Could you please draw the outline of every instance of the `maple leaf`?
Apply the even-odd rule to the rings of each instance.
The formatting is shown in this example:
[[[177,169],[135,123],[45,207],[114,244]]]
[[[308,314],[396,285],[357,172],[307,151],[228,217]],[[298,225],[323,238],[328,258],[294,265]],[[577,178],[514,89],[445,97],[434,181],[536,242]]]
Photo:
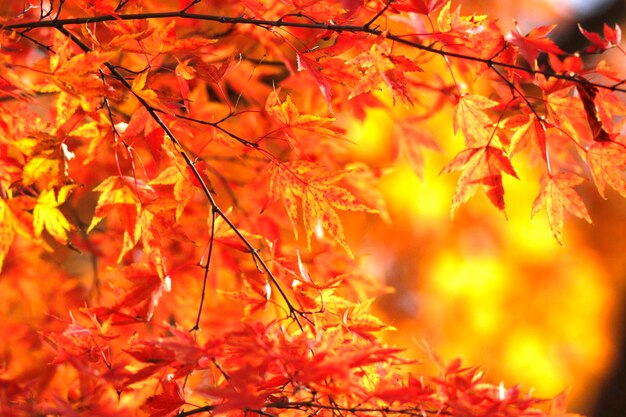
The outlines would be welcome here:
[[[83,165],[86,165],[92,162],[95,157],[97,152],[101,152],[103,147],[103,142],[107,136],[108,129],[105,130],[102,123],[94,121],[82,124],[75,129],[72,130],[69,134],[70,136],[82,139],[89,142],[89,148],[87,153],[87,157],[83,160]],[[106,124],[110,124],[108,120]]]
[[[626,145],[616,142],[594,142],[587,150],[586,155],[586,160],[589,165],[595,183],[601,196],[605,199],[605,189],[607,184],[618,192],[621,196],[626,198],[626,183],[622,171],[626,166]]]
[[[71,312],[69,313],[71,320],[62,333],[44,333],[43,335],[46,341],[51,344],[55,351],[55,355],[52,364],[69,363],[82,373],[94,375],[93,364],[102,360],[106,361],[107,355],[106,341],[117,338],[117,335],[113,333],[108,325],[103,325],[98,322],[93,317],[89,316],[90,323],[86,324],[81,320],[77,320]]]
[[[376,337],[371,333],[380,331],[384,329],[389,330],[394,330],[394,328],[385,324],[382,320],[369,312],[371,309],[371,305],[374,300],[375,299],[371,298],[369,300],[356,304],[350,308],[346,309],[342,317],[342,324],[350,331],[361,336],[368,340],[374,340]]]
[[[181,155],[181,147],[169,140],[162,142],[162,148],[169,160],[173,165],[160,172],[158,176],[149,182],[149,186],[156,185],[173,185],[174,200],[176,205],[176,221],[180,218],[184,209],[187,205],[198,189],[202,190],[202,185],[196,176],[194,172]],[[207,163],[203,161],[199,161],[194,164],[195,171],[199,173],[203,183],[208,187],[209,191],[214,192],[210,178],[206,175],[205,171],[208,167]]]
[[[595,72],[612,80],[618,82],[622,82],[622,77],[618,70],[613,66],[609,64],[606,60],[600,60],[597,64],[595,68]]]
[[[177,166],[170,166],[160,172],[158,176],[149,182],[149,186],[160,185],[173,185],[173,190],[176,203],[176,219],[179,219],[185,207],[189,203],[195,192],[194,184],[183,174]]]
[[[594,99],[596,114],[597,119],[600,121],[601,125],[608,134],[610,140],[614,140],[618,135],[609,132],[619,132],[620,130],[619,122],[617,120],[626,116],[626,103],[624,102],[613,92],[603,90],[599,90]]]
[[[535,200],[532,207],[531,216],[535,216],[542,207],[546,208],[548,220],[551,230],[558,243],[562,245],[561,234],[562,236],[564,208],[572,214],[591,223],[591,219],[583,201],[573,188],[586,180],[574,174],[562,172],[553,175],[549,174],[543,174],[541,181],[541,188],[539,194]]]
[[[141,407],[142,410],[150,413],[150,417],[167,417],[176,415],[178,411],[186,402],[184,398],[184,394],[183,389],[179,383],[170,376],[161,383],[163,389],[163,393],[149,397]]]
[[[403,0],[401,1],[397,1],[390,3],[392,9],[402,11],[413,12],[421,14],[427,15],[431,13],[444,6],[449,0]]]
[[[534,66],[537,58],[540,52],[551,53],[557,55],[565,55],[566,53],[562,50],[550,39],[546,37],[556,26],[556,24],[552,25],[543,26],[532,29],[527,35],[523,34],[518,26],[507,34],[505,38],[508,42],[518,47],[522,55],[526,60],[529,65]]]
[[[379,216],[387,223],[391,222],[384,196],[378,185],[381,177],[383,175],[381,171],[371,169],[367,164],[360,162],[347,164],[345,169],[349,171],[350,175],[346,176],[344,183],[347,190],[366,206],[378,211]],[[412,152],[407,149],[406,152]],[[425,143],[423,146],[428,147]]]
[[[466,94],[462,96],[456,108],[454,119],[454,129],[455,133],[460,129],[463,133],[465,141],[466,147],[474,147],[485,146],[493,132],[487,129],[493,122],[483,110],[497,106],[498,103],[483,96]]]
[[[606,142],[611,140],[611,136],[604,128],[600,119],[596,105],[594,101],[598,92],[596,88],[586,82],[579,82],[577,85],[577,90],[579,93],[587,119],[594,140]]]
[[[138,263],[124,267],[122,271],[126,279],[130,281],[132,285],[120,299],[112,306],[112,311],[118,312],[123,312],[136,319],[140,318],[150,321],[157,305],[163,293],[171,291],[171,278],[161,279],[155,266],[145,263]]]
[[[204,346],[200,346],[192,334],[172,326],[166,326],[168,337],[160,337],[154,340],[148,340],[136,338],[132,340],[132,344],[125,352],[140,362],[151,364],[158,364],[162,367],[169,366],[176,367],[203,369],[210,363],[209,358],[215,356],[218,351],[219,341],[214,339],[209,340]]]
[[[147,87],[147,83],[149,72],[148,70],[144,70],[144,71],[140,73],[133,79],[132,86],[132,90],[135,94],[143,99],[147,103],[154,108],[161,109],[165,108],[160,101],[157,92]]]
[[[448,47],[468,55],[476,55],[481,58],[492,59],[493,56],[501,53],[505,44],[503,35],[495,21],[488,19],[486,15],[461,16],[461,6],[457,7],[455,11],[451,12],[451,3],[449,0],[441,10],[437,18],[437,24],[440,30],[430,35],[435,39]],[[475,63],[463,63],[459,65],[464,68],[466,73],[478,76],[487,69],[484,65]]]
[[[296,54],[298,71],[307,71],[313,78],[318,85],[321,92],[326,102],[328,110],[332,114],[334,114],[332,103],[332,91],[329,83],[326,77],[321,72],[322,68],[318,62],[307,57],[303,54]]]
[[[82,104],[87,107],[91,107],[94,105],[87,105],[91,97],[97,103],[101,103],[101,97],[111,93],[106,85],[100,77],[99,69],[116,54],[112,51],[98,51],[88,52],[70,56],[70,48],[64,39],[59,46],[56,54],[50,57],[50,68],[54,85],[46,88],[49,90],[54,86],[56,90],[64,92],[74,97],[74,103],[70,108],[77,108],[76,104]],[[72,110],[65,110],[58,106],[59,113],[66,113]],[[70,98],[66,98],[62,101],[68,102]]]
[[[151,187],[143,182],[132,177],[124,176],[111,176],[104,180],[101,184],[93,189],[101,193],[98,199],[94,216],[86,232],[90,232],[108,213],[115,211],[120,216],[124,229],[122,248],[117,262],[136,245],[140,237],[141,227],[138,219],[143,209],[143,205],[155,199],[156,195]]]
[[[573,140],[579,142],[583,138],[591,133],[589,126],[588,116],[583,106],[583,102],[579,98],[568,95],[571,89],[564,89],[554,92],[546,96],[546,107],[550,116],[548,120],[552,122],[555,126]]]
[[[222,81],[228,71],[236,65],[233,57],[232,56],[220,63],[219,67],[213,64],[206,63],[201,60],[195,60],[190,68],[194,70],[196,76],[201,79],[213,84],[217,84]]]
[[[67,162],[69,154],[65,153],[61,141],[58,137],[42,132],[38,132],[17,142],[18,147],[26,156],[27,161],[23,169],[22,177],[22,181],[25,186],[29,186],[40,180],[44,181],[50,186],[60,186],[64,184],[67,173]]]
[[[397,122],[395,126],[399,129],[399,148],[400,152],[407,160],[418,177],[423,178],[423,172],[424,156],[422,152],[424,148],[440,152],[443,151],[432,134],[423,126],[419,124],[421,117],[409,117]]]
[[[484,188],[489,199],[499,210],[504,211],[504,189],[502,183],[502,172],[519,179],[509,159],[500,148],[489,146],[466,149],[458,154],[455,158],[442,169],[440,173],[445,173],[457,171],[463,171],[456,188],[451,209],[452,218],[458,207],[472,197],[480,186]]]
[[[281,129],[288,137],[295,138],[296,136],[293,130],[295,128],[331,136],[337,133],[324,125],[335,120],[334,118],[327,118],[314,115],[301,114],[289,96],[281,102],[276,93],[268,95],[265,109],[268,114],[283,125]]]
[[[314,234],[320,236],[323,229],[352,256],[352,253],[346,242],[341,223],[335,209],[374,213],[378,211],[369,208],[362,204],[346,189],[336,185],[349,172],[322,172],[321,167],[306,161],[296,161],[272,168],[270,188],[273,198],[281,197],[297,238],[297,222],[298,216],[297,199],[301,199],[303,222],[309,250],[311,246],[311,238]]]
[[[375,42],[369,50],[358,55],[346,63],[346,65],[352,66],[361,72],[361,77],[347,99],[351,99],[359,95],[369,92],[377,87],[383,81],[392,91],[396,95],[400,96],[404,102],[410,102],[410,98],[406,89],[406,81],[402,72],[420,72],[424,70],[413,62],[405,57],[391,54],[391,48],[387,43],[381,42]]]
[[[171,20],[166,27],[159,28],[153,32],[152,40],[152,45],[159,50],[158,53],[196,53],[203,48],[210,45],[215,44],[218,40],[205,37],[200,37],[194,36],[181,39],[177,34],[175,28],[176,24],[176,20]]]
[[[49,189],[42,191],[38,198],[33,211],[33,223],[35,236],[40,237],[44,229],[56,240],[60,243],[67,244],[68,240],[67,232],[74,229],[58,208],[58,207],[64,203],[71,192],[79,186],[74,184],[61,187],[56,194],[54,189]]]
[[[582,52],[589,53],[601,53],[610,48],[620,44],[621,38],[621,28],[616,24],[614,29],[609,26],[605,23],[603,28],[604,38],[596,33],[587,31],[578,23],[578,27],[583,36],[592,43],[591,45],[586,47]]]
[[[189,85],[189,81],[195,79],[195,70],[189,65],[189,60],[182,61],[184,62],[178,61],[175,72],[179,88],[183,102],[183,106],[186,111],[189,111],[190,107],[189,94],[190,90]]]
[[[505,125],[513,131],[510,141],[509,150],[509,154],[511,158],[519,152],[527,147],[530,141],[534,144],[537,151],[541,154],[544,161],[547,161],[546,142],[546,135],[544,126],[539,119],[531,115],[522,114],[513,116],[505,121]]]

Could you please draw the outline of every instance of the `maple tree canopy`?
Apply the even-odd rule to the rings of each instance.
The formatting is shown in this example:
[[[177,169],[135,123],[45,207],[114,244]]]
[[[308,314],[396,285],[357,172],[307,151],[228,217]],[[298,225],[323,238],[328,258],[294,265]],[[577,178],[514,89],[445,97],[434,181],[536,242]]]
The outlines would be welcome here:
[[[371,312],[371,301],[387,289],[358,263],[342,225],[343,212],[389,217],[378,187],[383,171],[351,155],[346,120],[363,121],[372,108],[384,109],[394,116],[394,158],[407,161],[420,176],[426,152],[442,151],[442,138],[427,127],[428,120],[444,109],[453,109],[453,126],[464,146],[440,171],[459,175],[451,206],[453,215],[480,190],[499,211],[505,212],[504,176],[519,179],[516,167],[527,164],[542,172],[531,214],[545,211],[554,237],[561,244],[565,211],[589,222],[593,221],[576,187],[590,180],[604,198],[614,191],[625,198],[626,134],[626,78],[602,58],[590,67],[584,56],[620,47],[621,28],[605,26],[603,34],[580,29],[590,44],[578,54],[566,54],[548,36],[553,26],[503,33],[489,16],[463,15],[461,7],[444,0],[240,1],[63,0],[46,2],[28,0],[3,2],[0,9],[0,257],[4,348],[0,352],[0,414],[15,416],[221,415],[296,416],[566,416],[564,395],[551,400],[537,399],[515,387],[488,384],[480,369],[446,361],[429,352],[440,373],[426,376],[407,371],[412,361],[382,339],[381,332],[391,329]]]

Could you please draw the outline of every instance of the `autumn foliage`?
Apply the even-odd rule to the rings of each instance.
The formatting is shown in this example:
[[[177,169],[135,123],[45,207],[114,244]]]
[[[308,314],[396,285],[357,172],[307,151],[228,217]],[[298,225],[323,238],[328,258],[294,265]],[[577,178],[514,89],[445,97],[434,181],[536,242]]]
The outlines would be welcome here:
[[[439,112],[452,109],[451,124],[465,147],[440,169],[442,174],[459,176],[451,204],[452,216],[479,191],[506,216],[503,176],[519,179],[516,167],[527,163],[542,173],[531,215],[545,212],[555,241],[562,244],[565,212],[589,222],[593,220],[576,186],[590,180],[602,197],[626,197],[623,171],[626,164],[626,78],[603,59],[590,66],[584,56],[620,47],[621,28],[605,26],[602,34],[581,29],[589,44],[578,54],[566,54],[548,36],[553,26],[503,33],[489,16],[464,16],[460,6],[441,0],[354,1],[228,1],[72,0],[45,2],[7,1],[0,6],[0,278],[3,347],[0,351],[0,414],[14,416],[222,415],[297,416],[565,416],[564,395],[549,400],[533,397],[516,386],[490,385],[479,368],[441,359],[424,345],[424,358],[437,364],[438,374],[424,375],[406,370],[414,360],[383,341],[382,333],[392,329],[371,312],[373,298],[389,290],[358,263],[341,221],[346,212],[389,218],[379,184],[383,171],[351,155],[347,120],[364,121],[371,109],[383,109],[394,116],[395,162],[405,160],[421,176],[425,153],[441,151],[441,139],[426,123]]]

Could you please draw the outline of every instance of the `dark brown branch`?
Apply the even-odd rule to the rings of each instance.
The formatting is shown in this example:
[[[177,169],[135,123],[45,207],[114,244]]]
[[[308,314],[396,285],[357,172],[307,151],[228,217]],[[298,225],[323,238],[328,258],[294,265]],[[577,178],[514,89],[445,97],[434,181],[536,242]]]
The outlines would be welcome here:
[[[217,212],[211,207],[211,233],[207,255],[205,262],[205,266],[200,263],[200,265],[204,271],[203,278],[203,283],[202,287],[200,301],[196,321],[194,325],[190,331],[195,331],[200,330],[200,323],[203,306],[206,294],[206,290],[210,269],[211,261],[215,239],[215,225],[217,218]]]
[[[232,115],[230,115],[216,122],[211,122],[187,116],[176,114],[175,116],[178,118],[194,122],[195,123],[211,126],[215,128],[244,145],[250,147],[255,148],[259,147],[258,143],[249,141],[235,134],[220,126],[220,123]]]
[[[59,28],[69,25],[94,23],[121,20],[169,19],[176,18],[210,21],[223,24],[244,24],[262,27],[287,27],[329,31],[338,33],[342,32],[365,33],[377,36],[384,35],[392,41],[417,49],[447,57],[482,63],[490,67],[499,67],[523,72],[531,74],[542,74],[546,76],[576,82],[579,77],[545,70],[534,69],[519,65],[500,62],[491,59],[438,49],[431,45],[426,45],[404,38],[412,34],[400,35],[391,33],[364,25],[345,25],[315,22],[303,22],[279,20],[269,20],[241,17],[220,16],[190,13],[182,11],[117,15],[103,15],[99,16],[28,22],[0,26],[0,29],[9,30],[42,28],[46,27]],[[590,82],[588,83],[597,88],[612,90],[626,93],[626,87],[622,87],[620,83],[612,85]]]

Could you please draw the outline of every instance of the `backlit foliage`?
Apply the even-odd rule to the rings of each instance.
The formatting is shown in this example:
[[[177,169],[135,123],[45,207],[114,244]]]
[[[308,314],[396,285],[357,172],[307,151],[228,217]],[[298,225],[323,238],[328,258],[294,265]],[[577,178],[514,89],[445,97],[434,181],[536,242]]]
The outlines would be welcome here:
[[[602,197],[626,196],[626,107],[620,97],[626,90],[626,79],[603,60],[587,67],[582,56],[620,47],[621,29],[608,26],[599,34],[580,29],[590,43],[580,54],[568,55],[547,37],[553,26],[503,33],[489,16],[463,14],[460,6],[443,0],[366,1],[189,1],[49,1],[4,2],[0,10],[0,280],[3,348],[0,352],[0,411],[9,415],[173,415],[346,416],[350,415],[567,416],[563,394],[552,400],[536,399],[519,388],[488,384],[481,369],[443,360],[424,347],[438,371],[434,374],[416,374],[409,356],[382,341],[382,333],[393,329],[370,311],[374,298],[391,290],[359,263],[341,221],[347,212],[390,219],[380,185],[384,170],[355,154],[349,127],[365,123],[373,110],[393,117],[389,168],[406,160],[417,175],[424,175],[424,155],[446,149],[445,138],[428,123],[445,111],[453,114],[448,122],[465,147],[440,168],[442,174],[459,172],[451,205],[452,215],[462,212],[475,194],[484,192],[491,204],[506,215],[505,178],[523,179],[521,165],[541,171],[531,215],[544,212],[556,241],[562,244],[565,212],[590,222],[592,217],[576,187],[590,180]]]

